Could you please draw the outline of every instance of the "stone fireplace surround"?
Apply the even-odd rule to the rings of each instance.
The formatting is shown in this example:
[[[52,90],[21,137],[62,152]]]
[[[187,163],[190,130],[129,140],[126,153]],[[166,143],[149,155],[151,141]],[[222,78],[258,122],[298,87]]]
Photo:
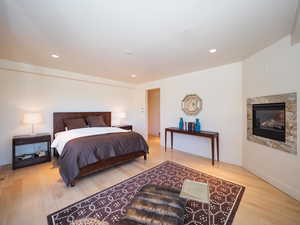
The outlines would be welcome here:
[[[297,154],[297,93],[290,93],[286,94],[276,95],[251,98],[247,99],[247,139],[250,141],[255,142],[259,144],[265,145],[269,147],[287,152],[293,154]],[[282,142],[254,135],[252,131],[253,125],[252,105],[255,104],[279,103],[280,102],[284,102],[286,106],[286,138],[285,142]]]

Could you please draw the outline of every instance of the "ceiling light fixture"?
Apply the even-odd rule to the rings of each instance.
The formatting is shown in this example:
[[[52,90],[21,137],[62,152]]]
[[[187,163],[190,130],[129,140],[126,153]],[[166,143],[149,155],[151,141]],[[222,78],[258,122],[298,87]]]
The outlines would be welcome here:
[[[59,55],[53,54],[50,56],[54,58],[59,58]]]
[[[127,55],[132,55],[133,53],[133,52],[129,50],[125,50],[124,53]]]
[[[218,50],[214,49],[210,49],[209,51],[210,53],[214,53]]]
[[[132,78],[136,78],[136,75],[134,74],[131,75]]]

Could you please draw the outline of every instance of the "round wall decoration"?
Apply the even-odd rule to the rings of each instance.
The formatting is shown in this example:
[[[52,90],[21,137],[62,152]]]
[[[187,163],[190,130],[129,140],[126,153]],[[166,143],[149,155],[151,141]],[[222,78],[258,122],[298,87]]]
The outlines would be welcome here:
[[[202,109],[202,100],[198,95],[194,94],[190,94],[185,96],[181,103],[182,110],[183,110],[185,114],[190,115],[197,115]]]

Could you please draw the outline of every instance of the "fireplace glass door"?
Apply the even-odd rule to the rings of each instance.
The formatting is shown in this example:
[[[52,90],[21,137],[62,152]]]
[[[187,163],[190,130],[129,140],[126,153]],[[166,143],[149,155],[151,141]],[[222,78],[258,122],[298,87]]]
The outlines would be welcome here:
[[[285,142],[285,103],[271,103],[269,104],[254,104],[253,107],[253,133],[254,135],[263,137],[284,142]]]

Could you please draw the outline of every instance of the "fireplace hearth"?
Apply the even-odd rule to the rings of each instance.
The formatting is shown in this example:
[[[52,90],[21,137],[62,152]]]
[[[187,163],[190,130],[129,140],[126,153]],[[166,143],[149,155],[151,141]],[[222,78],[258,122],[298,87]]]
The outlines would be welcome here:
[[[283,142],[285,142],[285,135],[286,131],[285,120],[286,115],[285,114],[285,103],[271,103],[267,104],[253,104],[253,135],[275,140]]]

